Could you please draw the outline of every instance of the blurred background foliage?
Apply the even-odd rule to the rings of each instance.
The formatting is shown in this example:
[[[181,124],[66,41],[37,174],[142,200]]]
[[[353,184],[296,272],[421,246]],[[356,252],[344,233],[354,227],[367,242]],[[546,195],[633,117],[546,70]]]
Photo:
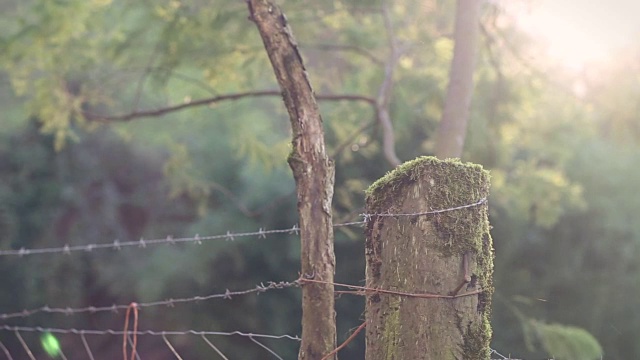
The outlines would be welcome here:
[[[199,106],[188,106],[199,99],[227,94],[277,89],[263,46],[242,1],[5,0],[0,7],[0,249],[60,246],[158,237],[203,235],[290,227],[297,222],[294,183],[286,163],[291,133],[286,113],[279,96],[246,97]],[[634,49],[619,52],[617,62],[590,69],[598,76],[566,73],[552,63],[525,60],[537,46],[495,1],[483,7],[481,48],[477,62],[476,85],[464,160],[480,163],[492,171],[491,220],[496,253],[493,348],[526,359],[640,359],[640,318],[636,299],[640,297],[640,226],[637,221],[640,147],[638,60]],[[254,239],[66,255],[0,259],[0,313],[41,306],[95,306],[193,296],[252,287],[264,281],[295,280],[299,267],[299,244],[295,235]],[[452,50],[454,0],[404,0],[389,2],[394,38],[405,50],[395,70],[390,110],[399,158],[406,160],[433,153],[435,130],[440,119]],[[355,94],[375,99],[391,51],[379,1],[367,0],[281,1],[300,46],[316,94]],[[363,206],[363,189],[391,169],[381,152],[381,132],[372,107],[364,101],[321,102],[329,151],[336,162],[335,222],[358,220]],[[147,309],[141,315],[145,329],[239,330],[261,333],[300,333],[299,292],[293,290],[164,309]],[[359,228],[336,229],[337,281],[361,285],[364,278],[363,236]],[[7,324],[89,328],[121,328],[121,317],[109,315],[64,317],[44,314]],[[363,320],[364,300],[343,295],[337,302],[339,343]],[[243,339],[215,339],[220,349],[236,358],[261,358],[265,351]],[[209,358],[203,343],[180,338],[174,344],[186,358]],[[184,104],[180,111],[121,122],[107,118]],[[154,359],[171,358],[164,344],[149,339],[139,350]],[[342,359],[363,359],[364,341],[360,336],[341,352]],[[105,354],[119,354],[119,343],[97,338],[91,347]],[[294,358],[298,351],[291,343],[269,342],[283,358]],[[77,338],[61,337],[65,353],[84,352]],[[3,332],[0,338],[10,349],[19,349],[15,335]]]

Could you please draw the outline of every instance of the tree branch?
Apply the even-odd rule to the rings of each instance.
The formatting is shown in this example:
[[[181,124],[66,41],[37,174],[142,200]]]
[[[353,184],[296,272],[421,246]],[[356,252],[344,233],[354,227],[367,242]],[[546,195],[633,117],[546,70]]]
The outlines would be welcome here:
[[[250,209],[242,203],[241,199],[232,192],[232,191],[218,183],[213,182],[209,185],[214,189],[221,193],[229,199],[236,207],[240,212],[246,216],[251,218],[255,218],[261,215],[265,212],[280,204],[285,200],[291,197],[295,194],[295,190],[290,192],[276,197],[266,204],[255,210]]]
[[[339,153],[343,151],[356,137],[366,130],[374,126],[375,124],[375,117],[373,120],[368,122],[364,122],[359,128],[346,138],[343,142],[336,146],[334,150],[330,155],[333,158],[337,157]]]
[[[85,111],[83,114],[87,120],[91,121],[108,122],[126,122],[141,118],[152,117],[159,117],[174,112],[193,107],[208,105],[225,101],[238,100],[251,97],[261,97],[282,96],[281,92],[277,90],[263,90],[257,91],[226,94],[197,100],[183,103],[178,105],[151,110],[134,111],[128,114],[116,115],[105,115],[97,114]],[[323,101],[359,101],[367,103],[375,108],[376,100],[370,97],[354,94],[328,94],[326,95],[317,95],[316,98]]]

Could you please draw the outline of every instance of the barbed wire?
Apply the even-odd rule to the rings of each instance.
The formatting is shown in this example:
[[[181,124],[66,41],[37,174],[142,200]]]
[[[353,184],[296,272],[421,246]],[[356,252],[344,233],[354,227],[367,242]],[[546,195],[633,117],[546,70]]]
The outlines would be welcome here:
[[[5,250],[0,250],[0,256],[26,256],[40,254],[51,254],[55,253],[70,254],[73,252],[89,252],[106,249],[119,250],[126,247],[134,247],[145,248],[150,245],[188,243],[202,244],[203,241],[218,240],[233,241],[237,238],[244,237],[257,237],[265,240],[267,235],[276,234],[299,234],[300,229],[297,224],[292,227],[285,229],[280,229],[266,230],[261,227],[258,231],[233,233],[228,231],[224,234],[201,236],[198,234],[192,237],[187,237],[175,238],[171,235],[164,238],[150,239],[141,238],[136,241],[121,241],[117,239],[109,243],[88,244],[80,245],[72,245],[66,244],[61,247],[35,248],[29,249],[23,247],[19,249]],[[455,207],[443,209],[412,213],[378,213],[370,214],[366,213],[360,214],[364,219],[364,221],[357,221],[335,224],[334,227],[357,226],[363,225],[375,216],[385,217],[416,216],[436,214],[464,209],[480,205],[487,201],[485,197],[473,203]]]
[[[170,299],[152,302],[123,304],[99,307],[92,306],[79,308],[73,308],[69,307],[61,308],[52,308],[47,305],[37,308],[29,310],[24,310],[17,312],[0,314],[0,320],[5,320],[15,318],[25,318],[40,313],[55,313],[69,315],[84,313],[112,312],[116,313],[120,310],[126,310],[132,307],[141,308],[159,306],[167,306],[172,307],[180,303],[185,303],[196,302],[219,298],[226,299],[230,299],[235,296],[257,293],[257,294],[276,289],[282,289],[294,287],[299,287],[307,283],[321,283],[349,289],[353,291],[336,291],[336,293],[345,294],[359,295],[363,296],[371,293],[381,293],[416,298],[442,298],[453,299],[461,297],[476,295],[484,291],[480,289],[465,293],[453,295],[445,295],[425,293],[413,293],[396,291],[332,282],[313,279],[313,276],[303,276],[292,282],[285,281],[261,283],[254,288],[245,290],[235,291],[231,291],[227,289],[224,293],[218,293],[205,296],[197,296],[186,298]]]
[[[73,252],[89,252],[106,249],[119,250],[126,247],[132,247],[145,248],[150,245],[188,243],[202,244],[203,241],[218,240],[233,241],[237,238],[244,237],[252,237],[256,236],[260,239],[266,239],[266,236],[272,234],[299,234],[300,229],[297,224],[292,227],[287,229],[264,230],[262,227],[258,231],[234,233],[228,231],[224,234],[205,236],[201,236],[197,234],[193,237],[187,237],[175,238],[171,236],[160,239],[146,239],[142,238],[136,241],[121,241],[117,239],[110,243],[105,243],[78,245],[71,245],[67,244],[61,247],[37,248],[29,249],[23,248],[12,250],[0,250],[0,256],[24,256],[40,254],[51,254],[55,253],[70,254]],[[355,221],[345,223],[335,224],[334,227],[341,227],[348,226],[363,225],[366,221]]]
[[[79,245],[65,245],[61,247],[39,248],[29,249],[23,248],[16,250],[0,250],[0,256],[23,256],[39,254],[61,253],[68,254],[79,251],[90,252],[94,250],[110,249],[117,250],[127,247],[134,247],[145,248],[150,245],[186,243],[193,242],[201,245],[203,241],[214,240],[219,240],[234,241],[235,238],[256,236],[263,239],[270,234],[280,234],[285,233],[296,234],[300,231],[296,224],[291,228],[287,229],[265,230],[261,228],[257,231],[253,232],[232,233],[228,231],[226,234],[222,234],[207,236],[201,236],[197,234],[193,237],[189,237],[175,238],[171,236],[160,239],[146,239],[142,238],[136,241],[121,241],[117,239],[110,243],[106,243]]]
[[[231,291],[227,289],[224,293],[219,293],[203,296],[197,296],[186,298],[170,299],[152,302],[134,303],[136,308],[142,308],[160,306],[167,306],[172,307],[177,304],[203,301],[220,298],[223,299],[230,299],[234,296],[263,293],[270,290],[290,288],[300,286],[300,279],[292,282],[280,281],[282,282],[271,282],[257,284],[255,288],[238,291]],[[0,319],[5,320],[15,318],[23,318],[31,316],[38,313],[57,313],[67,315],[82,313],[115,312],[128,309],[133,304],[123,305],[115,305],[100,307],[93,306],[78,308],[53,308],[46,305],[39,308],[17,312],[0,314]]]

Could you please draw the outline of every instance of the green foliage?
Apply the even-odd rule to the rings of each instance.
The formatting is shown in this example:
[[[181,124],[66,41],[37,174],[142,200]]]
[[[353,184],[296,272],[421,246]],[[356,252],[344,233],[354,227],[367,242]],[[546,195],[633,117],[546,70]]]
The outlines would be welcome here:
[[[582,188],[579,184],[571,182],[561,170],[539,167],[535,160],[531,161],[517,161],[513,163],[512,168],[505,170],[499,169],[492,172],[496,189],[493,195],[499,205],[509,209],[514,220],[529,221],[544,228],[549,228],[558,223],[564,214],[577,210],[584,209],[585,203],[582,197]]]
[[[595,338],[588,332],[581,328],[557,324],[546,324],[537,320],[529,319],[523,326],[525,336],[529,343],[539,342],[546,352],[553,358],[559,360],[592,360],[601,359],[603,354],[601,346]]]

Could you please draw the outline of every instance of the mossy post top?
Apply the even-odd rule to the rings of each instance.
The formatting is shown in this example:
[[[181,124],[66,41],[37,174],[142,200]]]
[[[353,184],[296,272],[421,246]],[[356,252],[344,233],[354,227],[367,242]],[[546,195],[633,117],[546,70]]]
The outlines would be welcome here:
[[[484,170],[481,165],[472,163],[463,163],[458,158],[441,160],[432,156],[422,156],[410,161],[405,162],[376,181],[365,191],[368,209],[383,212],[385,205],[389,205],[389,199],[397,195],[397,191],[402,188],[408,182],[414,182],[425,175],[437,173],[439,178],[449,184],[462,184],[446,191],[445,196],[457,193],[457,197],[468,198],[468,195],[481,195],[478,199],[487,195],[490,176],[488,171]],[[469,183],[476,184],[486,184],[484,188],[478,189],[464,185]],[[478,194],[469,194],[470,190]],[[441,190],[444,186],[438,186]]]

